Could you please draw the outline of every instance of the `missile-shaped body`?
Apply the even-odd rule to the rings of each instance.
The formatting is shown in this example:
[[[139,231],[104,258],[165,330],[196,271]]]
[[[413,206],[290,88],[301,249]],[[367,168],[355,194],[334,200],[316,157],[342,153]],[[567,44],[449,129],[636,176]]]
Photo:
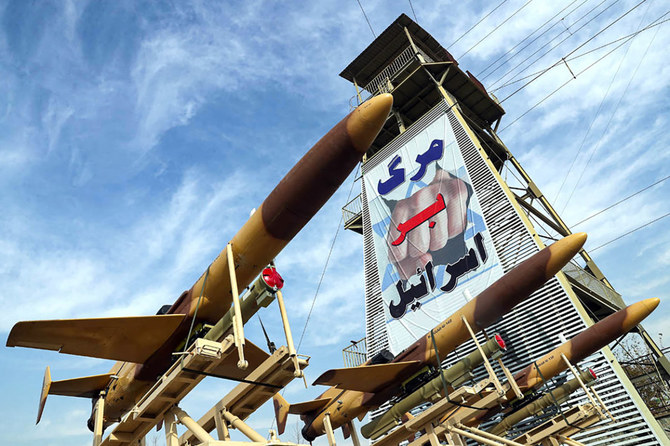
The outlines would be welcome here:
[[[604,347],[626,333],[639,324],[660,304],[660,298],[650,298],[631,305],[617,312],[594,324],[515,374],[513,378],[521,391],[525,393],[536,389],[547,380],[557,375],[568,368],[563,356],[567,359],[570,364],[575,365],[580,361]],[[500,410],[500,406],[496,406],[484,411],[463,422],[465,424],[473,426],[492,416]],[[506,395],[509,401],[515,400],[515,392],[510,388]]]
[[[116,379],[107,391],[104,409],[105,427],[120,418],[155,382],[158,377],[168,369],[172,362],[172,354],[188,335],[192,325],[217,323],[232,306],[231,282],[227,253],[225,248],[192,287],[181,295],[164,315],[130,318],[78,319],[71,320],[19,322],[13,327],[6,345],[48,349],[88,356],[119,360],[108,374]],[[230,241],[238,289],[243,290],[267,266],[328,200],[352,171],[376,137],[389,115],[393,100],[391,94],[381,94],[367,101],[354,110],[322,137],[286,175]],[[60,387],[77,385],[73,380],[59,382]],[[216,332],[224,333],[225,320]],[[88,425],[92,428],[93,416]],[[86,383],[93,382],[87,376]]]
[[[352,171],[376,137],[388,116],[393,100],[389,93],[371,99],[360,106],[337,124],[311,148],[297,164],[292,168],[231,240],[238,289],[243,289],[267,266],[328,200]],[[170,366],[175,346],[186,336],[197,306],[197,322],[216,323],[231,307],[232,298],[229,268],[225,248],[195,284],[176,301],[168,312],[187,315],[181,325],[157,352],[146,363],[129,367],[128,380],[120,378],[117,382],[117,391],[109,393],[106,399],[105,418],[111,420],[120,417],[152,385],[156,378]]]
[[[569,367],[562,358],[563,354],[571,364],[575,365],[580,361],[622,336],[639,324],[660,304],[660,298],[649,298],[631,305],[619,311],[592,325],[582,332],[545,355],[541,358],[514,375],[514,379],[522,392],[536,388],[544,382],[543,377],[548,380]],[[512,398],[514,392],[509,392],[508,397]]]
[[[505,349],[505,344],[502,338],[497,334],[481,346],[484,356],[476,349],[447,369],[440,372],[437,377],[429,381],[418,389],[392,406],[389,410],[376,419],[361,427],[361,434],[366,438],[375,440],[398,424],[397,420],[401,419],[404,414],[423,403],[430,402],[444,394],[444,384],[448,386],[447,391],[451,391],[456,386],[474,369],[484,362],[484,357],[489,358],[495,354],[501,354]]]
[[[268,265],[329,199],[353,170],[376,137],[389,114],[393,100],[391,94],[382,94],[371,99],[362,104],[336,125],[308,151],[306,155],[292,168],[231,240],[233,250],[238,286],[242,289]],[[193,314],[199,293],[207,297],[198,310],[198,317],[213,323],[217,321],[230,306],[232,301],[227,258],[225,248],[210,266],[208,274],[203,274],[188,292],[197,299],[191,299],[188,306],[189,314]]]
[[[508,415],[499,423],[488,430],[495,435],[502,435],[518,423],[527,418],[538,414],[546,408],[556,403],[561,404],[568,399],[569,396],[578,389],[581,385],[576,377],[556,388],[551,390],[541,397],[525,405],[519,409]],[[583,384],[588,384],[594,381],[597,377],[594,371],[590,369],[580,372],[579,376]]]
[[[303,437],[310,442],[325,433],[324,418],[328,412],[333,429],[340,427],[357,417],[361,417],[371,409],[377,407],[400,392],[400,384],[426,365],[437,365],[437,358],[433,343],[433,337],[439,356],[443,358],[470,337],[465,320],[475,333],[489,326],[538,289],[564,266],[582,247],[586,239],[586,233],[577,233],[561,239],[522,262],[437,326],[430,332],[403,351],[388,364],[374,365],[367,364],[353,369],[336,369],[325,372],[313,384],[333,385],[316,400],[291,406],[281,397],[275,397],[275,410],[279,425],[285,422],[287,413],[300,414],[305,424],[302,430]],[[383,369],[392,370],[386,376],[388,381],[383,380],[380,373]],[[370,381],[377,383],[376,387],[369,389],[363,384]],[[340,377],[354,378],[345,383]]]

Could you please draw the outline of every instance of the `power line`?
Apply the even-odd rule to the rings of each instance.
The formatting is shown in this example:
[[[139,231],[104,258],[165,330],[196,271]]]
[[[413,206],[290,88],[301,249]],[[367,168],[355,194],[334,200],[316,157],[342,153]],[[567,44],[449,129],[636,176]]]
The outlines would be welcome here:
[[[529,0],[513,13],[486,35],[471,47],[464,53],[460,55],[458,59],[462,58],[466,55],[473,49],[476,47],[483,41],[491,35],[522,10],[529,4],[534,0]]]
[[[453,46],[458,42],[466,35],[487,18],[505,3],[509,0],[503,0],[502,2],[498,4],[495,8],[490,11],[484,16],[475,24],[471,27],[457,39],[453,42],[447,47],[447,50]]]
[[[560,45],[582,29],[620,1],[621,0],[615,0],[612,4],[608,6],[586,22],[565,38],[553,46],[532,62],[525,68],[520,71],[522,72],[528,69]],[[564,30],[551,40],[539,48],[525,59],[515,66],[506,72],[497,80],[491,84],[491,88],[502,81],[511,73],[551,43],[555,39],[565,32]],[[604,0],[582,16],[574,23],[571,25],[575,25],[585,18],[601,5],[608,0]],[[490,91],[496,91],[507,86],[507,83],[493,89]]]
[[[669,21],[670,19],[663,19],[666,15],[670,14],[669,10],[655,21],[643,28],[630,34],[618,38],[593,49],[581,53],[572,57],[565,58],[565,62],[570,62],[607,47],[623,40],[627,41],[641,33],[648,30],[659,26]],[[544,72],[544,69],[535,72],[508,82],[495,90],[518,83]],[[554,64],[549,67],[549,69],[555,68],[561,64]]]
[[[565,175],[554,200],[557,203],[561,193],[579,156],[596,121],[616,79],[630,49],[631,45],[629,45],[620,61],[614,74],[611,79],[609,84],[591,121],[575,155]],[[575,185],[562,211],[564,211],[577,186]],[[594,146],[589,161],[597,149],[600,141]],[[584,171],[583,170],[576,184],[580,181]],[[643,17],[640,21],[638,28],[642,25]]]
[[[309,322],[325,275],[340,229],[343,224],[344,216],[341,215],[326,259],[313,299],[297,346],[296,351],[299,351]],[[358,174],[359,164],[353,178],[350,190],[347,199],[347,203],[349,202]]]
[[[670,212],[655,219],[621,235],[607,242],[592,249],[589,249],[589,252],[593,252],[601,248],[621,239],[658,221],[669,216],[670,216]]]
[[[513,96],[531,83],[536,80],[552,68],[557,65],[564,61],[565,58],[573,54],[612,26],[625,17],[648,0],[643,0],[610,23],[595,34],[567,54],[553,65],[545,70],[540,74],[525,84],[503,99],[501,103]]]
[[[414,9],[411,0],[408,0],[410,5],[411,10],[414,17],[415,22],[418,24],[418,20]]]
[[[563,210],[565,210],[573,195],[578,185],[581,181],[586,170],[592,159],[599,148],[612,121],[618,110],[621,103],[647,54],[656,36],[656,33],[651,40],[628,82],[621,94],[600,137],[595,145],[574,186],[564,206]],[[631,44],[627,48],[622,58],[615,74],[612,79],[610,86],[612,85],[632,45],[633,36],[630,40]],[[604,102],[605,98],[609,92],[609,86],[607,92],[602,102]],[[588,135],[588,132],[584,138],[583,145]],[[639,26],[641,27],[644,15]],[[593,124],[595,121],[594,117]]]
[[[499,61],[512,52],[520,45],[554,19],[578,0],[573,0],[573,1],[541,25],[519,42],[477,74],[477,77],[483,81],[502,67],[517,55],[548,32],[561,21],[557,22],[536,37],[516,53],[502,63],[492,71],[484,76],[484,74]],[[589,0],[584,0],[576,9],[577,9]]]
[[[522,114],[513,121],[498,132],[501,133],[508,128],[518,121],[530,112],[536,108],[572,81],[576,79],[576,77],[582,74],[625,44],[624,42],[613,49],[578,73],[546,96],[534,105],[528,109]]]
[[[574,80],[579,76],[614,52],[622,46],[628,42],[626,41],[618,45],[607,53],[582,70],[577,73],[571,78],[567,81],[561,85],[537,103],[528,109],[521,115],[498,132],[499,133],[504,131],[537,107],[556,93],[569,83]],[[668,11],[664,16],[670,13]],[[509,95],[505,100],[509,98]]]
[[[635,196],[665,181],[670,178],[670,176],[667,176],[659,180],[652,184],[626,197],[603,209],[576,223],[571,226],[574,227],[583,223],[622,203]]]
[[[359,5],[360,8],[371,31],[373,35],[373,36],[376,40],[376,35],[366,14],[360,1],[361,0],[356,0]]]

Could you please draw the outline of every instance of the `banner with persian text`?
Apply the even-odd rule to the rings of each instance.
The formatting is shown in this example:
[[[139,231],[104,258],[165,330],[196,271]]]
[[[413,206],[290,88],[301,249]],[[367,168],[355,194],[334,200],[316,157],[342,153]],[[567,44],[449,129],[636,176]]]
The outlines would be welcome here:
[[[391,350],[395,355],[429,331],[500,277],[503,273],[478,201],[446,115],[443,115],[385,160],[365,174],[364,179],[373,234],[375,253],[380,277],[384,312]]]

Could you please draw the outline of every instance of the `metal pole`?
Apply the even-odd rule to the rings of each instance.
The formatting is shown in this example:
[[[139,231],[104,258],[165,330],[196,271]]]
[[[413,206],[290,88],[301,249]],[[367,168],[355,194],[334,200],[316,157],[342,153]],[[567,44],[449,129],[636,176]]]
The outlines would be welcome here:
[[[294,377],[300,377],[304,375],[301,370],[298,362],[297,353],[294,344],[292,334],[289,323],[283,297],[281,290],[277,290],[276,294],[276,298],[278,303],[283,326],[285,334],[290,357],[291,357],[295,368],[294,373]]]
[[[490,446],[501,446],[503,443],[493,441],[478,435],[459,429],[453,426],[450,430],[455,433],[464,437],[469,438],[482,444]]]
[[[561,357],[566,364],[569,369],[578,381],[582,389],[592,404],[595,409],[602,415],[602,409],[608,410],[605,407],[601,408],[596,402],[593,397],[584,384],[578,373],[574,368],[565,355],[562,352]]]
[[[230,279],[233,302],[233,328],[235,343],[238,350],[239,360],[237,364],[238,368],[244,370],[248,367],[248,363],[244,357],[244,341],[245,341],[239,296],[233,256],[232,245],[230,242],[226,247],[228,264],[230,275]]]
[[[208,432],[203,429],[197,422],[190,417],[187,413],[177,406],[173,406],[173,407],[167,411],[171,412],[179,421],[182,424],[193,433],[195,437],[202,442],[206,443],[215,441],[213,437],[210,436]]]
[[[497,359],[499,365],[503,371],[508,383],[516,395],[517,399],[523,399],[524,396],[517,384],[513,376],[509,370],[504,364],[501,358]]]
[[[467,320],[465,316],[461,316],[462,321],[466,327],[471,337],[482,357],[485,368],[487,370],[489,377],[494,385],[499,395],[504,395],[505,393],[500,382],[499,381],[483,350]]]
[[[436,434],[435,433],[434,428],[432,424],[428,424],[426,427],[426,430],[429,440],[431,446],[440,446],[440,443],[438,438]]]
[[[335,440],[329,413],[326,413],[324,419],[324,425],[326,432],[328,441],[330,446],[336,446],[336,442]]]
[[[353,83],[355,87],[358,100],[358,105],[359,105],[363,102],[359,88],[355,78],[354,77]]]
[[[358,437],[358,433],[356,431],[353,420],[352,420],[348,423],[348,426],[352,440],[354,446],[361,446],[360,441]]]
[[[241,419],[227,410],[226,408],[221,409],[221,414],[226,421],[234,428],[238,430],[253,442],[266,442],[266,439],[241,420]]]
[[[177,432],[177,425],[174,414],[168,410],[164,415],[164,422],[166,441],[166,446],[179,446],[179,436]]]
[[[560,441],[570,446],[585,446],[584,444],[562,435],[559,435],[558,437]]]
[[[459,423],[457,426],[459,428],[466,429],[475,434],[496,441],[503,443],[510,446],[523,446],[522,444],[511,440],[506,439],[506,438],[489,433],[473,427],[467,427]]]
[[[95,405],[94,430],[93,446],[98,446],[102,443],[103,426],[104,406],[105,392],[101,391]]]
[[[221,416],[221,410],[217,408],[214,415],[215,427],[216,427],[218,439],[221,441],[226,441],[230,439],[227,423]]]

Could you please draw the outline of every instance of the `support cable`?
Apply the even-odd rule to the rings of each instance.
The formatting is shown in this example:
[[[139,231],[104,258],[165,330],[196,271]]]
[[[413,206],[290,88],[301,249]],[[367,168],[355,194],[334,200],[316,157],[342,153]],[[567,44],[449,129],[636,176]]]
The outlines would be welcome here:
[[[532,40],[522,48],[496,67],[495,69],[484,76],[485,73],[498,62],[513,51],[545,26],[548,24],[569,7],[579,0],[572,0],[572,2],[565,7],[529,34],[506,52],[491,63],[476,75],[482,82],[502,67],[525,49],[547,33],[561,21],[559,20]],[[589,0],[583,0],[582,3],[574,10],[576,10]]]
[[[529,4],[534,0],[527,0],[524,4],[497,26],[471,47],[464,53],[457,58],[460,59],[466,55],[477,46],[501,27],[508,21],[514,17],[518,13],[522,10]]]
[[[184,349],[182,353],[185,354],[189,346],[189,341],[191,337],[197,316],[198,310],[202,300],[204,291],[207,281],[210,270],[211,264],[206,270],[199,298],[198,299],[192,320],[190,326],[186,340],[185,339]]]
[[[599,211],[580,221],[570,226],[574,227],[583,223],[605,212],[635,196],[665,181],[670,178],[670,175],[669,175],[642,189],[641,189],[634,193]]]
[[[509,0],[503,0],[502,2],[498,4],[495,8],[490,11],[484,16],[476,23],[472,26],[464,33],[453,42],[446,48],[447,50],[453,46],[458,42],[466,35],[469,33],[482,22],[505,3]]]
[[[376,35],[373,29],[366,13],[365,12],[361,3],[360,0],[356,0],[359,5],[360,8],[369,27],[372,33],[374,38],[376,39],[377,36]]]

